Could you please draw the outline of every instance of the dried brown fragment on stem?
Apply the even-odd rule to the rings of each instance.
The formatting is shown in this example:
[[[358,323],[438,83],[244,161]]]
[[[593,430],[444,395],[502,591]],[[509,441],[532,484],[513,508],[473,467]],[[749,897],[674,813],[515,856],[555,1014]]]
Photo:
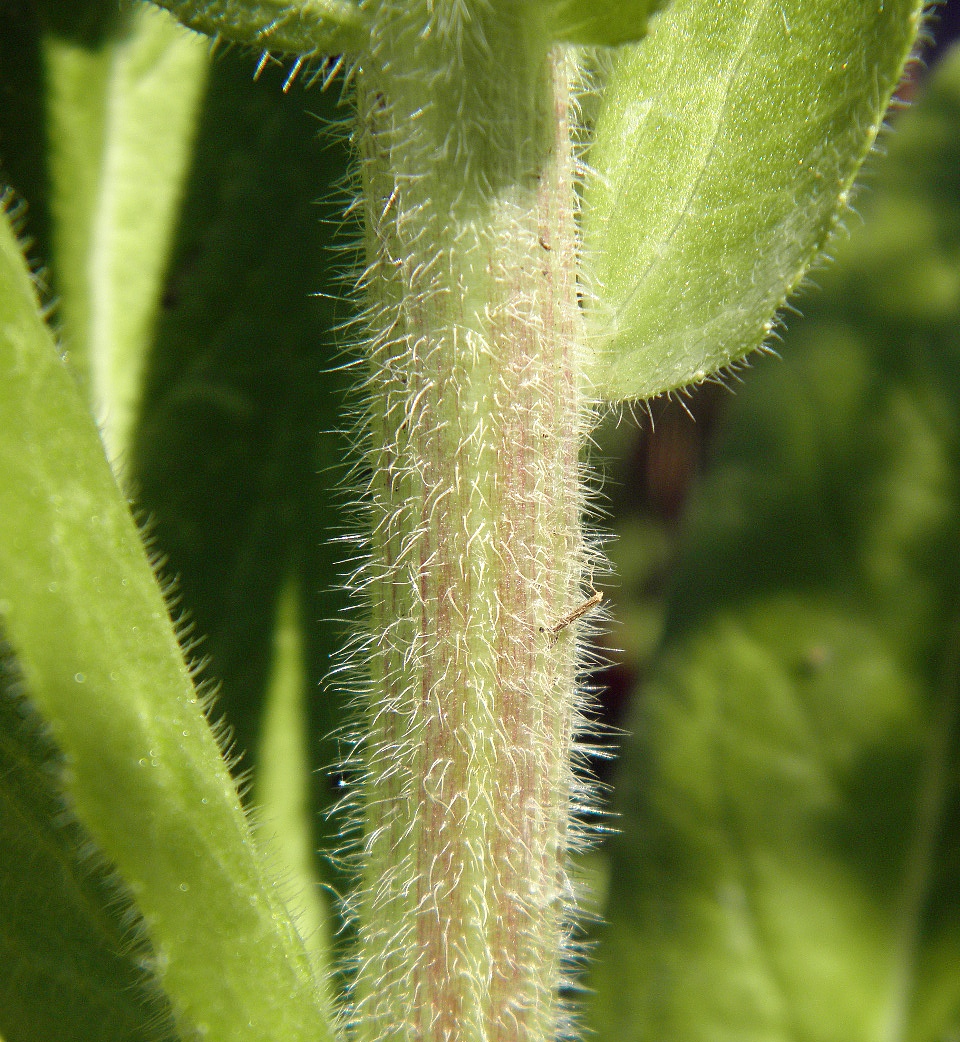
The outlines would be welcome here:
[[[600,604],[603,598],[602,592],[594,590],[591,596],[577,607],[565,615],[555,624],[549,627],[540,626],[540,632],[550,635],[551,643],[555,643],[562,631],[571,624],[592,611]]]

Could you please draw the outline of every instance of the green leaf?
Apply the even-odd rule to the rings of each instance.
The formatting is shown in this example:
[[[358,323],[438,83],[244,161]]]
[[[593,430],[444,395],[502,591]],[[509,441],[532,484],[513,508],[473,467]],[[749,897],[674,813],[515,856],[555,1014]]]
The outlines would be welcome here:
[[[602,1038],[694,1042],[724,1038],[776,1042],[932,1041],[953,1037],[960,1028],[960,868],[956,854],[960,790],[960,380],[960,51],[955,51],[915,111],[900,118],[887,165],[868,201],[865,224],[824,279],[826,291],[783,345],[784,362],[766,359],[746,382],[725,422],[716,468],[702,485],[689,517],[665,645],[629,727],[634,737],[619,775],[622,836],[613,847],[613,879],[595,983],[594,1017]],[[904,292],[902,277],[917,265],[939,271],[937,286]]]
[[[289,580],[281,592],[274,634],[274,654],[257,759],[254,797],[262,824],[259,830],[273,837],[273,846],[287,873],[285,881],[299,912],[298,924],[326,977],[330,969],[330,922],[324,894],[320,889],[314,862],[314,836],[313,819],[318,810],[311,801],[309,746],[306,708],[309,675],[304,658],[303,621],[300,616],[300,598],[293,582]]]
[[[551,14],[551,24],[555,39],[562,42],[584,45],[598,45],[613,46],[640,40],[646,34],[650,16],[664,4],[665,0],[548,0],[555,9]]]
[[[651,35],[639,46],[623,49],[607,81],[589,163],[594,171],[584,191],[584,246],[588,326],[595,357],[591,371],[597,395],[610,400],[644,398],[700,380],[760,347],[773,328],[776,313],[830,237],[845,212],[854,176],[874,143],[888,103],[916,35],[922,4],[913,0],[864,5],[838,0],[726,3],[677,0],[656,18]]]
[[[142,4],[132,7],[126,2],[119,19],[109,5],[100,17],[101,31],[91,39],[56,20],[46,23],[42,41],[48,152],[49,204],[52,221],[51,267],[65,351],[88,386],[111,459],[124,459],[139,409],[146,354],[158,314],[183,185],[189,171],[198,108],[206,81],[208,46],[163,13]],[[19,186],[29,199],[28,186]]]
[[[40,318],[31,280],[6,218],[0,225],[0,407],[6,432],[0,448],[0,620],[21,665],[27,687],[65,757],[64,783],[78,816],[134,894],[157,954],[156,970],[183,1021],[213,1040],[329,1038],[329,1027],[308,956],[258,856],[234,788],[188,674],[133,521],[115,485],[95,427]]]
[[[62,765],[37,716],[17,690],[15,666],[0,644],[0,895],[0,966],[0,1028],[8,1042],[173,1042],[177,1037],[167,999],[143,965],[151,957],[143,935],[131,916],[132,902],[120,883],[97,862],[90,838],[67,811],[57,782]]]
[[[301,55],[335,55],[344,51],[355,52],[361,50],[368,37],[368,15],[355,0],[152,0],[167,10],[186,26],[208,36],[268,51]]]
[[[252,83],[256,60],[235,50],[214,61],[197,135],[195,161],[186,194],[144,386],[142,411],[128,465],[140,512],[150,518],[150,540],[164,559],[163,575],[175,576],[177,603],[191,623],[205,662],[204,677],[217,684],[217,706],[231,730],[240,773],[253,772],[252,801],[257,801],[258,755],[279,588],[290,575],[302,591],[302,639],[305,646],[313,849],[321,847],[338,825],[322,813],[338,795],[327,772],[339,753],[330,733],[343,723],[344,700],[319,685],[344,634],[334,620],[344,612],[345,593],[335,588],[342,549],[332,538],[344,531],[343,490],[336,468],[347,454],[346,438],[338,432],[345,382],[337,330],[351,311],[343,301],[344,247],[356,231],[343,215],[349,155],[347,133],[333,123],[342,117],[338,81],[327,90],[282,89],[284,72],[274,66]],[[329,864],[318,855],[317,869],[328,873]],[[327,876],[339,890],[344,881]]]

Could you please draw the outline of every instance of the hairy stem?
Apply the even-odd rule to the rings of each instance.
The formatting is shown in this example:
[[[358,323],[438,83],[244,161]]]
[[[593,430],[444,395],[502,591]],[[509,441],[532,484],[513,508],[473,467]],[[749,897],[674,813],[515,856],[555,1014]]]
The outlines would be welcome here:
[[[584,550],[579,452],[586,422],[575,264],[574,192],[564,59],[550,54],[539,30],[514,0],[475,6],[468,21],[455,2],[400,0],[382,5],[370,55],[359,72],[359,131],[365,203],[369,324],[368,419],[372,536],[365,579],[372,624],[364,657],[373,666],[364,747],[363,878],[356,900],[360,940],[353,1020],[356,1038],[375,1040],[547,1040],[563,1031],[559,994],[570,892],[565,861],[576,789],[571,760],[577,703],[575,629],[548,632],[583,599]]]

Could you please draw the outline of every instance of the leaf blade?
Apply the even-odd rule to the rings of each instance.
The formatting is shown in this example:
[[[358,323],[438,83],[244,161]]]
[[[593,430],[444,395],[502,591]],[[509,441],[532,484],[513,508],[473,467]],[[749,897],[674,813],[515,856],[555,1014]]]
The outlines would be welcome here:
[[[349,0],[219,0],[152,0],[169,11],[184,25],[208,36],[269,51],[301,55],[335,55],[345,50],[354,53],[362,48],[368,37],[367,16],[361,5]]]
[[[112,460],[125,459],[139,409],[146,357],[160,305],[179,204],[190,163],[197,116],[207,77],[208,49],[203,41],[184,31],[172,18],[146,5],[105,12],[101,34],[93,42],[47,27],[42,40],[49,149],[48,178],[53,225],[50,261],[66,347],[73,364],[86,383]]]
[[[921,4],[905,0],[864,11],[836,1],[713,5],[678,0],[659,15],[643,45],[624,49],[607,81],[589,162],[595,172],[586,185],[584,212],[585,272],[594,298],[588,301],[588,326],[595,353],[593,376],[597,393],[610,400],[644,398],[700,380],[758,348],[772,330],[777,311],[831,235],[844,212],[853,178],[869,151],[918,30]]]
[[[92,853],[93,842],[66,809],[59,784],[58,752],[44,733],[42,723],[17,688],[22,686],[11,657],[4,655],[0,644],[0,894],[0,961],[6,970],[0,977],[0,1030],[8,1042],[174,1042],[177,1038],[169,1003],[147,968],[151,954],[136,924],[131,898]]]
[[[553,9],[549,18],[554,39],[560,42],[591,46],[615,46],[640,40],[647,33],[649,19],[663,4],[664,0],[617,0],[611,2],[584,0],[546,0]]]
[[[103,455],[96,430],[40,319],[29,274],[5,216],[0,231],[0,403],[9,433],[0,445],[0,597],[4,626],[36,702],[66,757],[65,780],[80,819],[118,868],[140,906],[157,952],[158,975],[188,1022],[218,1038],[313,1039],[330,1031],[308,956],[255,849],[234,788],[192,684],[135,527]]]

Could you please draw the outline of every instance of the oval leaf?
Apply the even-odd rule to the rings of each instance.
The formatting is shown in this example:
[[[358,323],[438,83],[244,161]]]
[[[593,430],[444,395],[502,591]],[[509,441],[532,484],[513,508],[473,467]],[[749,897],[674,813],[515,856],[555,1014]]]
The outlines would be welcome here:
[[[702,379],[759,347],[773,328],[775,314],[829,238],[846,209],[853,178],[871,148],[917,32],[922,2],[907,0],[865,5],[839,0],[761,0],[719,4],[677,0],[658,17],[645,43],[622,52],[608,80],[589,162],[595,173],[586,186],[584,213],[585,275],[593,295],[588,305],[589,330],[595,352],[593,377],[597,394],[610,400],[644,398]]]

